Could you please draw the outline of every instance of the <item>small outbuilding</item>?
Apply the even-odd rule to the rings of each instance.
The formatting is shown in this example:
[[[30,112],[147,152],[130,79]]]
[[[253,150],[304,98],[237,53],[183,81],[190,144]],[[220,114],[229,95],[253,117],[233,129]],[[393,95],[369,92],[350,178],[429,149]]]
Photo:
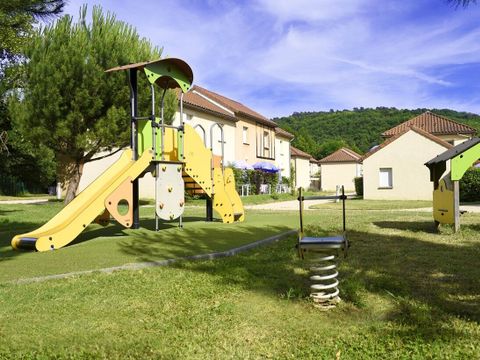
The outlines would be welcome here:
[[[301,150],[291,146],[290,149],[291,167],[295,174],[294,181],[294,187],[296,188],[301,187],[308,190],[311,186],[310,167],[310,160],[313,156]]]
[[[354,151],[345,147],[338,150],[318,161],[321,169],[321,189],[324,191],[335,191],[338,184],[339,185],[343,185],[346,191],[350,191],[355,190],[354,178],[361,176],[361,162],[362,156]]]
[[[364,199],[396,200],[432,200],[432,190],[428,169],[423,165],[437,155],[453,147],[450,143],[414,126],[406,128],[388,139],[363,156],[363,167]]]

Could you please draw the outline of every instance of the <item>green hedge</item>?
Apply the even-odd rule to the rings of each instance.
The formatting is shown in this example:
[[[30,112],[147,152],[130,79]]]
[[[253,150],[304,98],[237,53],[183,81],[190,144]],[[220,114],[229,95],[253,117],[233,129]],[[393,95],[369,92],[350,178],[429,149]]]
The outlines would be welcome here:
[[[28,192],[27,191],[27,190],[24,183],[16,178],[11,176],[1,176],[0,179],[0,194],[2,195],[13,196],[18,196],[23,195]]]
[[[359,196],[363,196],[363,177],[355,177],[354,180],[356,194]]]
[[[466,172],[460,181],[460,200],[465,202],[480,201],[480,168],[472,168]]]
[[[244,170],[233,168],[235,179],[236,186],[250,184],[251,188],[251,194],[260,194],[260,184],[270,184],[272,194],[276,192],[276,186],[278,183],[278,173],[268,173],[258,170]]]

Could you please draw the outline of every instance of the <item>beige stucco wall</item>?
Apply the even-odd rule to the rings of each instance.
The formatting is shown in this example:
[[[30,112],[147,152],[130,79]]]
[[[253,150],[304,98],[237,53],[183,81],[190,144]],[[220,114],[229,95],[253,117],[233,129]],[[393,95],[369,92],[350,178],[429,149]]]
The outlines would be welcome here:
[[[353,162],[339,162],[337,163],[325,163],[321,164],[321,189],[324,191],[335,191],[337,185],[343,185],[347,191],[355,190],[354,179],[357,175],[358,171],[358,164]]]
[[[411,130],[375,153],[363,161],[364,193],[364,199],[415,200],[432,200],[432,196],[433,186],[429,178],[429,169],[423,164],[446,150],[446,148],[433,141],[426,138],[412,130]],[[392,168],[392,189],[379,189],[379,168]]]
[[[469,139],[470,137],[463,135],[456,135],[452,134],[454,135],[438,135],[437,137],[450,143],[454,145],[455,146],[460,144]]]
[[[275,144],[275,163],[280,169],[280,176],[290,178],[290,139],[286,138],[276,135]]]
[[[257,161],[256,154],[256,127],[255,122],[251,122],[243,119],[240,119],[236,124],[236,131],[235,135],[236,139],[235,148],[235,157],[239,160],[243,160],[252,166]],[[247,141],[245,144],[243,141],[243,129],[245,126],[248,130],[247,137]]]
[[[184,109],[184,123],[192,126],[201,125],[205,131],[205,135],[207,147],[210,148],[211,142],[210,130],[212,125],[216,123],[223,124],[224,138],[225,164],[235,161],[236,135],[236,129],[235,122],[231,121],[205,113],[189,109]],[[221,132],[218,126],[215,126],[213,130],[213,153],[216,155],[221,155]],[[178,126],[180,125],[180,113],[176,112],[173,125]],[[203,139],[203,133],[200,128],[196,128],[197,131]]]
[[[87,187],[87,186],[97,178],[109,167],[116,161],[117,161],[122,153],[122,150],[113,155],[97,161],[90,162],[85,164],[80,182],[78,189],[77,194]],[[154,179],[149,172],[143,178],[139,179],[139,194],[140,198],[154,198]],[[95,157],[100,157],[109,153],[105,152],[102,152],[95,155]]]
[[[309,159],[305,158],[297,157],[292,157],[292,161],[295,172],[295,188],[301,187],[305,189],[305,190],[309,189],[310,185],[310,164]]]

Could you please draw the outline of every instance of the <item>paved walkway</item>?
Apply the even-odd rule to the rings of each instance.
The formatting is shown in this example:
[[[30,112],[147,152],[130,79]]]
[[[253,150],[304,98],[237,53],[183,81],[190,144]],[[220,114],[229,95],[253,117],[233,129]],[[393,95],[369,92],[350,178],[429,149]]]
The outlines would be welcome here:
[[[292,200],[290,201],[276,202],[264,204],[252,205],[244,205],[245,209],[255,210],[290,211],[295,211],[299,210],[299,205],[297,200]],[[315,205],[328,203],[332,203],[334,200],[304,200],[304,210],[316,210],[314,209],[310,209],[310,207]],[[460,206],[460,210],[463,210],[469,212],[480,213],[480,203],[475,205],[470,205]],[[426,208],[421,208],[399,209],[392,209],[395,211],[409,211],[430,212],[434,211],[431,206]],[[380,211],[386,211],[384,210],[377,210]],[[347,210],[348,208],[348,202],[347,204]]]
[[[28,199],[10,200],[0,200],[0,204],[28,204],[41,203],[45,203],[49,201],[49,199],[45,198],[41,199]]]
[[[282,210],[286,211],[299,210],[299,205],[298,200],[292,200],[288,201],[276,202],[254,205],[245,205],[244,208],[254,210]],[[312,207],[311,206],[320,204],[331,203],[335,200],[304,200],[304,210],[313,210],[308,208]]]

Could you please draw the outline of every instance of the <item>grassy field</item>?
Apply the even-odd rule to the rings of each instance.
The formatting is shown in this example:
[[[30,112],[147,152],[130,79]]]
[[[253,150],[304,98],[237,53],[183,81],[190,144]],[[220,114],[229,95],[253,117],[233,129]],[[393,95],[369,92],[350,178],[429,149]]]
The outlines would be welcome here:
[[[268,194],[252,195],[241,197],[243,205],[252,205],[269,203],[282,201],[297,200],[298,194],[294,195],[287,193],[280,194]],[[206,200],[198,199],[194,199],[196,200],[190,199],[192,200],[187,200],[187,204],[200,206],[204,206]],[[305,192],[306,195],[323,195],[330,194],[332,193],[320,192]]]
[[[37,283],[17,284],[10,281],[23,277],[65,272],[87,267],[96,268],[119,263],[159,259],[224,249],[297,226],[296,212],[267,213],[249,212],[245,224],[224,225],[219,223],[207,224],[202,221],[203,209],[190,209],[184,231],[171,226],[158,233],[151,231],[153,223],[145,218],[145,226],[140,231],[122,230],[113,226],[106,228],[89,227],[79,242],[59,251],[44,253],[23,253],[9,251],[9,240],[12,234],[35,227],[59,209],[60,204],[53,203],[46,205],[0,206],[0,358],[67,358],[76,359],[101,358],[116,359],[171,358],[222,359],[226,358],[405,359],[474,359],[480,352],[480,235],[480,214],[462,215],[462,231],[455,235],[447,226],[434,233],[430,214],[422,212],[382,211],[366,210],[360,215],[349,206],[347,224],[352,245],[349,255],[341,264],[341,295],[344,301],[334,310],[324,313],[314,308],[308,299],[308,282],[302,262],[295,257],[295,237],[233,257],[217,260],[177,263],[171,266],[103,274],[99,273]],[[341,222],[340,212],[328,209],[307,212],[308,233],[334,233]],[[141,209],[146,218],[151,209]]]

